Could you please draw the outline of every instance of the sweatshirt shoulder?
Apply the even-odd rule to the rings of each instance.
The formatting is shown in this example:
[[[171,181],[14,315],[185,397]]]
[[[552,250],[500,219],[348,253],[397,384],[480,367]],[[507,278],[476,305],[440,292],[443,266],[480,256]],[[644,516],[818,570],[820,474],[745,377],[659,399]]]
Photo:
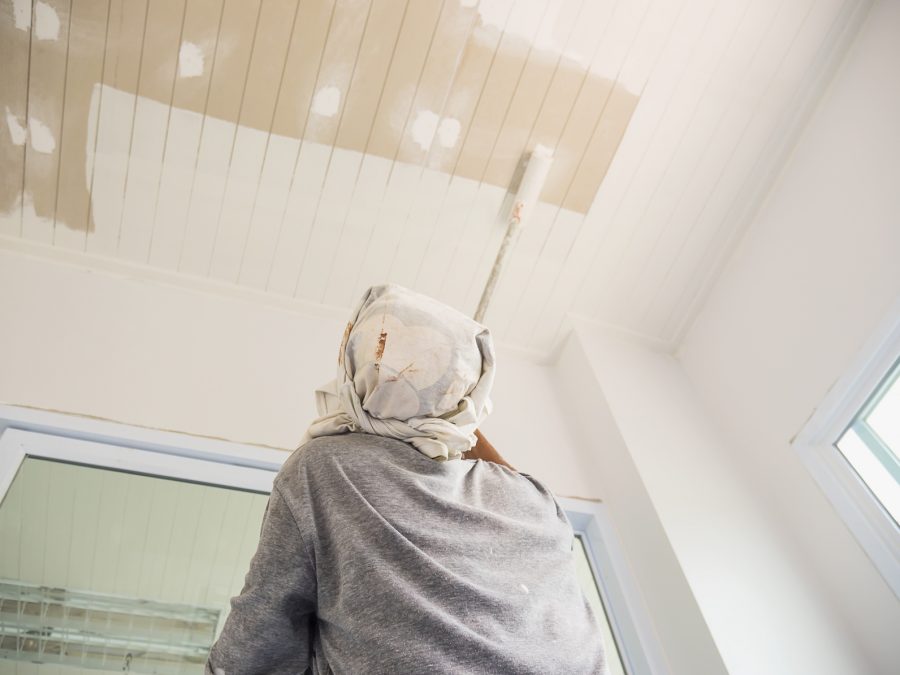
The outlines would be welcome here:
[[[293,452],[283,465],[275,482],[303,475],[315,475],[336,470],[340,467],[348,468],[362,463],[370,466],[386,458],[385,450],[403,442],[359,433],[352,433],[330,436],[318,437],[306,443]]]
[[[282,466],[276,479],[276,483],[317,469],[333,460],[334,456],[342,451],[343,444],[333,442],[333,437],[322,437],[313,439],[293,451]]]

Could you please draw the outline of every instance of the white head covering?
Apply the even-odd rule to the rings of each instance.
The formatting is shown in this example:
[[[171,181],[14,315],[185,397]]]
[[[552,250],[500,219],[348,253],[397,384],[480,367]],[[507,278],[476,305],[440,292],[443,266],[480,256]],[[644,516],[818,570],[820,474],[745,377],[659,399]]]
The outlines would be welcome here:
[[[491,409],[489,397],[494,375],[494,349],[488,329],[449,306],[395,284],[372,286],[364,295],[346,328],[340,348],[336,380],[316,390],[317,411],[321,416],[311,424],[301,444],[315,437],[352,432],[363,432],[407,441],[428,457],[438,460],[457,459],[476,443],[474,431]]]

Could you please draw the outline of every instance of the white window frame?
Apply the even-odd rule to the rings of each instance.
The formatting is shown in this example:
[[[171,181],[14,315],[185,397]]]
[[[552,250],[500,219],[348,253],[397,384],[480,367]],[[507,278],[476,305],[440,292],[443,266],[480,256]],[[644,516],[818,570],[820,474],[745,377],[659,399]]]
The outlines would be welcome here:
[[[0,503],[26,457],[59,461],[246,490],[269,494],[275,476],[288,455],[284,452],[267,448],[155,430],[13,406],[0,405]],[[602,503],[559,497],[558,501],[567,514],[576,535],[580,535],[603,602],[609,613],[610,625],[628,675],[669,675],[670,671],[635,579],[630,570],[606,508]]]
[[[827,497],[895,594],[900,599],[900,529],[891,517],[835,445],[900,356],[900,300],[898,300],[841,379],[836,382],[803,428],[793,441],[792,445]]]
[[[581,537],[604,606],[608,613],[607,617],[625,669],[629,675],[669,675],[671,672],[637,582],[629,566],[607,507],[603,503],[557,496],[557,500],[565,511],[576,535]]]
[[[0,501],[4,497],[19,467],[26,457],[55,460],[200,483],[224,486],[264,493],[270,493],[274,478],[287,456],[283,451],[148,429],[0,404]]]

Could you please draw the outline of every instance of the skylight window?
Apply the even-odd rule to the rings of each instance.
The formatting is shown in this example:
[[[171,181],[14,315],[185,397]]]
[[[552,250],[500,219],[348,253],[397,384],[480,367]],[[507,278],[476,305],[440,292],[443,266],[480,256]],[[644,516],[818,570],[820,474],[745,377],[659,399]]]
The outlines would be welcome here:
[[[835,445],[895,522],[900,524],[900,360],[898,360],[873,394],[863,406]]]

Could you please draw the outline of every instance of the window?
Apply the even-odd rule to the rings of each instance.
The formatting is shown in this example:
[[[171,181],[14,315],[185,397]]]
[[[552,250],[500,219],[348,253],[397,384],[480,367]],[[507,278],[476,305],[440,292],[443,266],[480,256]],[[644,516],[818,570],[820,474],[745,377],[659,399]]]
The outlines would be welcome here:
[[[162,675],[202,674],[209,650],[228,613],[230,598],[240,592],[256,543],[273,478],[284,453],[193,439],[185,445],[183,437],[76,419],[65,430],[31,422],[33,417],[53,420],[61,417],[27,410],[7,429],[9,408],[0,408],[0,672],[57,673],[150,672]]]
[[[626,671],[623,664],[618,644],[613,634],[611,621],[607,609],[602,600],[596,577],[590,565],[582,536],[576,536],[575,549],[575,560],[580,583],[587,598],[599,620],[609,675],[624,675]]]
[[[878,388],[855,417],[852,423],[837,442],[836,446],[895,522],[900,523],[900,444],[900,372],[900,360],[898,360]]]
[[[668,673],[669,669],[637,585],[618,542],[617,536],[605,506],[601,503],[565,498],[556,499],[565,511],[576,535],[575,547],[576,565],[585,595],[594,608],[600,622],[610,675],[645,675]]]
[[[792,444],[829,500],[896,595],[900,598],[900,447],[900,302],[898,302],[858,355],[845,374],[831,389]]]

